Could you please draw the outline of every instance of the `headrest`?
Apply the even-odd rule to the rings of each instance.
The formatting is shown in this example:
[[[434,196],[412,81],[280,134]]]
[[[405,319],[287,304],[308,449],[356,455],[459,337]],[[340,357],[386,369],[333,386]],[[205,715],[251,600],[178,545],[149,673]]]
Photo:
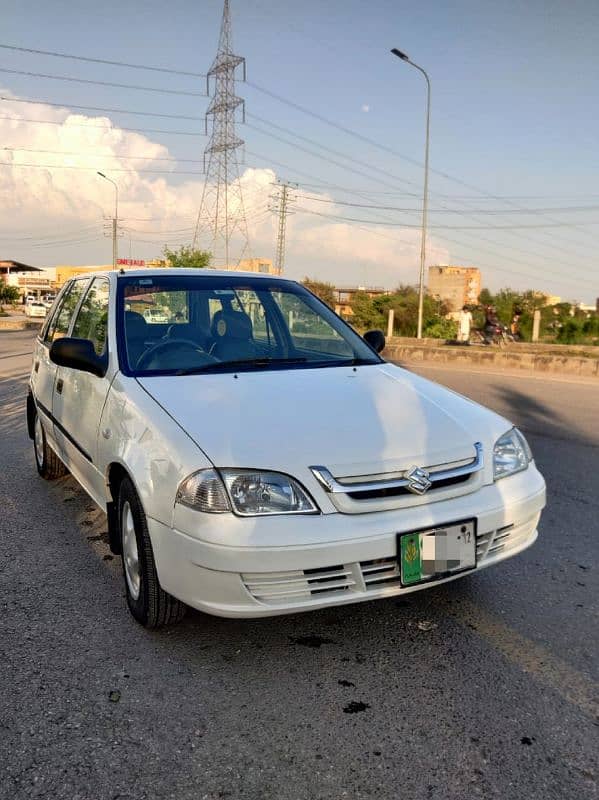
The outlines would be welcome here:
[[[227,309],[227,310],[218,311],[214,316],[212,324],[213,334],[219,338],[226,337],[245,340],[252,339],[252,323],[250,317],[244,312]]]
[[[125,322],[126,334],[129,336],[144,336],[147,332],[147,323],[143,316],[137,312],[127,311],[125,313]]]

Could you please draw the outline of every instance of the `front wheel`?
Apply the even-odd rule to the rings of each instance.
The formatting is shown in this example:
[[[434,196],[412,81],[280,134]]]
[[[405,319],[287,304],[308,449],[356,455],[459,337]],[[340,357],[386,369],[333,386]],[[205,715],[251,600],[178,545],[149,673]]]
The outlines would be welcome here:
[[[129,478],[124,478],[120,486],[118,508],[118,519],[127,602],[132,615],[139,623],[148,628],[157,628],[179,622],[184,616],[186,608],[184,604],[164,591],[159,582],[145,515],[141,503],[133,485]]]
[[[33,440],[35,457],[37,470],[40,476],[47,480],[52,480],[61,477],[67,473],[66,467],[47,443],[46,436],[41,419],[36,409],[35,414],[33,428]]]

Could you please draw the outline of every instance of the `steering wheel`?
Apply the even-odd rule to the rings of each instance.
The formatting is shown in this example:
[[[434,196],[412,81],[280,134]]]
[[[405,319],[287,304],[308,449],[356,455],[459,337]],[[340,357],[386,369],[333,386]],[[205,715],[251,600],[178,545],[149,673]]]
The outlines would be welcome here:
[[[187,339],[179,338],[162,340],[141,355],[136,364],[136,369],[146,369],[154,357],[159,354],[172,348],[173,349],[193,351],[194,355],[200,359],[199,367],[205,364],[215,363],[218,360],[202,349],[197,343]]]

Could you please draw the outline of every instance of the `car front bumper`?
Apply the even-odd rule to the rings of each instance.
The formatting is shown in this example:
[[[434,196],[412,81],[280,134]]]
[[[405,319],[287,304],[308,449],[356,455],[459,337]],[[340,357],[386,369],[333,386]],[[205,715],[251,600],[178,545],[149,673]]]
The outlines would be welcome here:
[[[197,535],[189,535],[150,518],[148,524],[160,582],[165,590],[190,606],[210,614],[226,617],[263,617],[404,594],[449,581],[499,562],[524,550],[537,539],[537,523],[545,503],[545,483],[533,463],[526,471],[484,487],[471,494],[427,505],[393,511],[351,515],[337,513],[314,516],[283,516],[242,519],[231,514],[213,515],[187,510],[198,523]],[[408,587],[401,587],[397,555],[397,534],[445,525],[468,518],[477,518],[477,564],[475,568],[440,580]],[[273,536],[278,532],[279,545],[273,544]]]

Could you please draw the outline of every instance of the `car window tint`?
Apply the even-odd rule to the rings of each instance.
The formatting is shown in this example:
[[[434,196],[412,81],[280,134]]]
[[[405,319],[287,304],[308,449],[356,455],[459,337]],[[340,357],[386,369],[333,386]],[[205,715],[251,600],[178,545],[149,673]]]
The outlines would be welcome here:
[[[109,290],[109,281],[105,278],[95,278],[81,306],[73,327],[72,336],[76,338],[88,339],[92,342],[97,355],[101,355],[105,352],[107,333]]]
[[[67,335],[71,319],[81,297],[83,290],[87,284],[87,280],[74,280],[64,295],[61,304],[52,320],[45,337],[44,341],[50,343]]]

